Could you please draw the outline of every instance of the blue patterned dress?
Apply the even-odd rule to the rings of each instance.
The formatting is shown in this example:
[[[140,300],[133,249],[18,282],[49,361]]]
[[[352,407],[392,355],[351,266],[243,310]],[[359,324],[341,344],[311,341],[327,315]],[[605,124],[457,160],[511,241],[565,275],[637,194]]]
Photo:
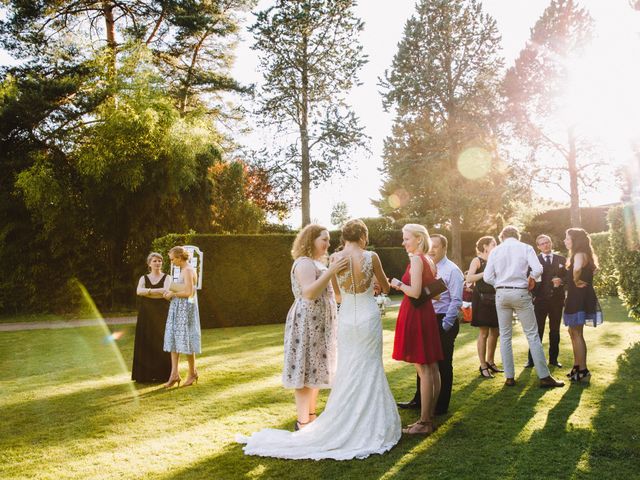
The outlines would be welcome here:
[[[164,343],[164,351],[188,354],[197,353],[201,353],[201,333],[197,297],[197,293],[194,285],[194,292],[191,297],[185,298],[173,297],[170,303],[165,332]],[[184,278],[181,276],[174,282],[184,284]]]

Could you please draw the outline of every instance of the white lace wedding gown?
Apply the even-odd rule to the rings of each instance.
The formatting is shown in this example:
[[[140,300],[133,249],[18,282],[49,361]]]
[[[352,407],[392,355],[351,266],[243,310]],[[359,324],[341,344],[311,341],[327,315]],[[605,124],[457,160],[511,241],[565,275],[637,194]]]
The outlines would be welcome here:
[[[346,460],[356,458],[364,458],[372,454],[381,454],[392,448],[401,437],[401,424],[395,401],[390,390],[383,368],[382,357],[382,329],[380,313],[373,294],[373,273],[371,252],[364,251],[362,262],[362,280],[354,287],[350,269],[337,277],[342,299],[338,319],[338,362],[334,383],[324,411],[314,422],[296,432],[266,428],[247,437],[238,436],[237,441],[247,444],[243,447],[244,454],[293,459],[325,459]]]

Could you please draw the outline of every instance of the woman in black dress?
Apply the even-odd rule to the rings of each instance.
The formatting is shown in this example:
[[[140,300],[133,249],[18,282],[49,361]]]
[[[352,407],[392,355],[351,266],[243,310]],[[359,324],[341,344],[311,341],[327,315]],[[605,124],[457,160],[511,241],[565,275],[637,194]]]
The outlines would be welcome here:
[[[568,329],[572,343],[574,358],[574,364],[572,370],[566,375],[574,382],[585,383],[589,382],[591,375],[587,367],[587,348],[583,333],[584,324],[596,326],[602,323],[602,315],[593,285],[593,279],[594,273],[597,268],[597,260],[593,252],[590,239],[585,230],[578,228],[571,228],[566,231],[565,245],[569,251],[567,270],[567,294],[563,316],[565,325]]]
[[[466,278],[467,283],[475,283],[472,299],[472,318],[471,325],[480,329],[477,341],[477,350],[480,363],[479,371],[481,376],[485,378],[493,378],[492,372],[502,372],[496,365],[494,360],[497,342],[499,334],[498,321],[495,300],[495,288],[483,281],[483,274],[488,257],[492,249],[496,247],[496,240],[491,236],[483,236],[476,243],[477,256],[472,260]]]
[[[135,337],[132,373],[132,379],[137,382],[148,383],[165,381],[171,373],[171,363],[170,354],[163,351],[163,345],[166,321],[169,307],[169,302],[163,298],[163,293],[168,289],[171,282],[170,277],[161,271],[163,260],[159,253],[151,252],[147,258],[150,273],[139,278],[137,289],[137,294],[140,298]]]

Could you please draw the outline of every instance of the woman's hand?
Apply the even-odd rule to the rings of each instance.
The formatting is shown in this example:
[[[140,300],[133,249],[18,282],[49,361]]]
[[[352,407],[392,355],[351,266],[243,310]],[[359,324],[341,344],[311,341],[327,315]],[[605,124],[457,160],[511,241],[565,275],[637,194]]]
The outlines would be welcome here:
[[[349,262],[349,257],[341,257],[343,258],[331,257],[330,262],[328,269],[331,275],[333,275],[347,267]]]
[[[588,284],[588,283],[582,280],[577,280],[579,281],[575,282],[577,288],[583,288],[587,286]]]
[[[164,299],[169,300],[175,296],[175,293],[170,290],[165,290],[163,293],[163,298],[166,298]]]

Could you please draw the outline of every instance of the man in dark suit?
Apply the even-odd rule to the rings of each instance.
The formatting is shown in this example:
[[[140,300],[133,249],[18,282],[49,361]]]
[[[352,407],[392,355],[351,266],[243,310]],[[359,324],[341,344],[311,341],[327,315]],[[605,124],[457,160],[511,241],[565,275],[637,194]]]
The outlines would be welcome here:
[[[549,364],[558,367],[562,367],[558,360],[560,333],[560,327],[565,297],[564,285],[566,281],[566,258],[552,252],[552,240],[548,235],[542,234],[537,237],[536,244],[540,252],[538,258],[543,267],[543,272],[533,291],[534,310],[538,326],[539,335],[542,342],[547,316],[549,319]],[[526,368],[533,367],[533,361],[530,352]]]

